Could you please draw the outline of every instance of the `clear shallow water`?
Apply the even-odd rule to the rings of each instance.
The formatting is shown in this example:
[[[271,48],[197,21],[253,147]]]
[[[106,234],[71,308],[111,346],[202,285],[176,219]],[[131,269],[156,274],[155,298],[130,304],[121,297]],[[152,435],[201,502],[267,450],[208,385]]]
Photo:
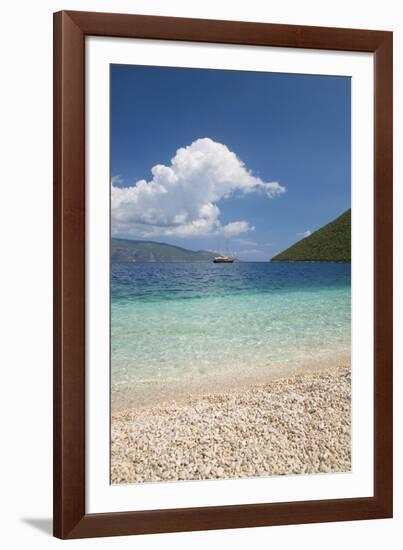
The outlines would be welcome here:
[[[125,399],[130,395],[130,406],[174,395],[182,388],[184,392],[200,389],[220,389],[223,385],[266,380],[294,368],[308,368],[349,361],[351,313],[350,308],[350,264],[326,263],[254,263],[214,264],[209,262],[179,263],[124,263],[114,262],[112,268],[111,343],[112,387],[115,393]],[[170,395],[169,388],[175,388]]]

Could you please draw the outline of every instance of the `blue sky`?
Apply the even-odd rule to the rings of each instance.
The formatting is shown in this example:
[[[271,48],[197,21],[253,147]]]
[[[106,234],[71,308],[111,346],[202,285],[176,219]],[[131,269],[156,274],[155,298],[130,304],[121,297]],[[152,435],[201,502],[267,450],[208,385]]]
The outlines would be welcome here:
[[[195,249],[226,250],[244,260],[265,260],[336,217],[350,207],[350,78],[343,77],[113,65],[111,69],[111,165],[112,187],[112,236],[160,241]]]

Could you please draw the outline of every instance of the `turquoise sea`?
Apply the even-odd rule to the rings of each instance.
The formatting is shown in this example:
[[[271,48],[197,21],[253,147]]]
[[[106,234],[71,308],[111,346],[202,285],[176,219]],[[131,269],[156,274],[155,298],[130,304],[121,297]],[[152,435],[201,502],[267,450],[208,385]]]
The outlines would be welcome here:
[[[309,262],[282,263],[244,262],[229,264],[216,264],[208,262],[173,262],[137,263],[113,262],[111,269],[111,363],[112,397],[123,406],[148,404],[185,395],[190,392],[219,391],[228,387],[264,381],[299,370],[307,370],[350,362],[351,300],[350,264]]]

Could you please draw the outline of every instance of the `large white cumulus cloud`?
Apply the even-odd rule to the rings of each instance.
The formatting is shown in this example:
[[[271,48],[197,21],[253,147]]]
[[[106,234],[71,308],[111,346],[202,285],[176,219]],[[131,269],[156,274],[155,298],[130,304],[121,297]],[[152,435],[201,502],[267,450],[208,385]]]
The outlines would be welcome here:
[[[227,236],[238,235],[254,229],[246,220],[235,220],[223,226],[220,221],[220,210],[217,204],[220,200],[238,193],[260,192],[268,198],[272,198],[284,192],[285,188],[276,182],[265,182],[251,173],[240,159],[223,144],[215,142],[209,138],[196,139],[190,146],[178,149],[169,166],[158,164],[151,169],[152,177],[150,181],[140,180],[130,187],[115,186],[112,178],[111,210],[113,234],[123,234],[146,238],[165,236],[176,236],[180,237],[219,234]]]

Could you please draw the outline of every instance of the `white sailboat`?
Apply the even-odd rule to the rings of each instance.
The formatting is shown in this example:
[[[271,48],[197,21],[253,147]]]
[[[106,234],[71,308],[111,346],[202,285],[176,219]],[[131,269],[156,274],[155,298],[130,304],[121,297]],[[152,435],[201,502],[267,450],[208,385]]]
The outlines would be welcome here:
[[[218,256],[213,259],[214,264],[215,263],[233,263],[235,259],[229,256]]]
[[[231,256],[229,255],[228,250],[228,239],[226,239],[226,247],[225,245],[226,254],[223,254],[215,257],[213,260],[214,263],[232,263],[236,260]]]

